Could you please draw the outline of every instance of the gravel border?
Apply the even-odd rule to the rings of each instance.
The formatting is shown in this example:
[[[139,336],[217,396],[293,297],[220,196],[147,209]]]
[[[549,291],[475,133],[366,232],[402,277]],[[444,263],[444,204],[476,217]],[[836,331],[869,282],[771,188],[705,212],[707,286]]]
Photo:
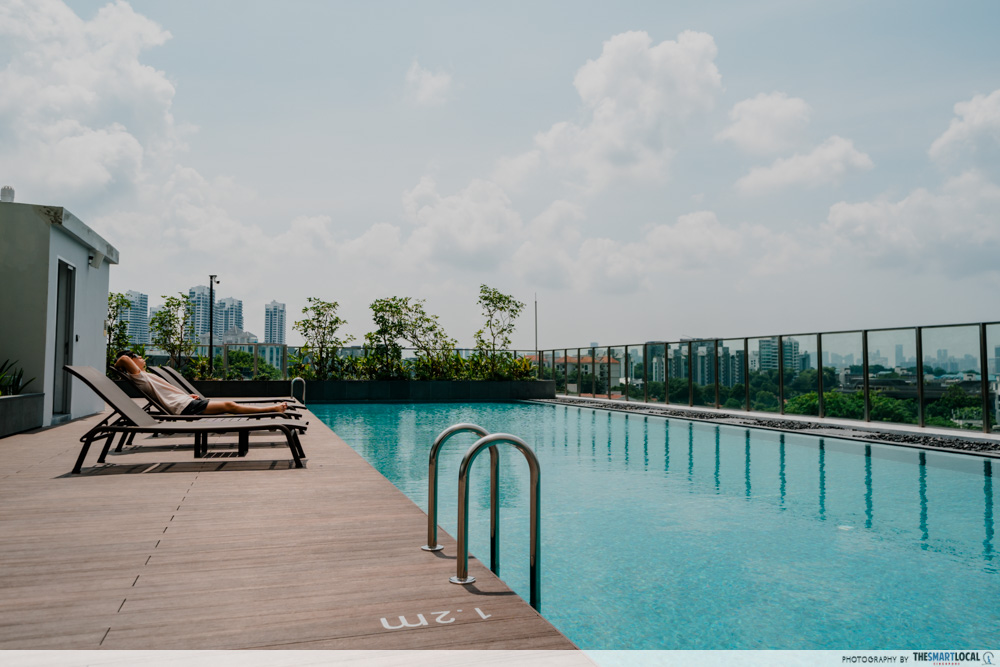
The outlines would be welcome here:
[[[557,398],[553,399],[535,399],[534,402],[592,408],[663,417],[668,417],[758,428],[805,433],[811,435],[832,437],[862,441],[961,453],[970,453],[1000,458],[1000,442],[967,438],[963,437],[958,433],[954,436],[925,435],[871,430],[871,423],[866,423],[866,429],[854,429],[837,425],[777,418],[767,418],[744,416],[722,412],[705,412],[624,402],[609,402],[584,399]]]

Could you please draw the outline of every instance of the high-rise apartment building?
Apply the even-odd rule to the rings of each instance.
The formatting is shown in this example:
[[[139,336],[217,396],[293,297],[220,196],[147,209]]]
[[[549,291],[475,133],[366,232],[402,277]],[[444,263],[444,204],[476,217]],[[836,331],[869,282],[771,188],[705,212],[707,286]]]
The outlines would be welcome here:
[[[777,337],[759,339],[759,370],[779,370],[778,338]],[[793,339],[784,339],[782,343],[782,362],[786,370],[802,370],[803,358],[798,341]]]
[[[743,349],[738,349],[732,350],[727,346],[721,346],[719,349],[719,381],[722,386],[731,387],[737,384],[743,384],[745,381],[745,373],[744,364],[745,354]]]
[[[192,315],[191,340],[198,340],[198,336],[208,333],[210,312],[214,320],[212,328],[213,339],[221,340],[221,336],[226,332],[235,329],[242,332],[244,328],[243,311],[243,304],[241,300],[230,297],[217,300],[212,308],[210,308],[210,292],[207,286],[199,285],[189,289],[188,295],[192,305]]]
[[[240,331],[244,330],[243,309],[243,301],[230,297],[219,299],[216,303],[214,315],[216,328],[216,333],[225,333],[235,328]]]
[[[148,295],[135,291],[129,290],[125,294],[131,304],[120,316],[122,320],[128,322],[128,334],[130,342],[135,345],[144,345],[149,344],[150,340],[149,328]]]
[[[280,344],[285,344],[286,310],[286,304],[273,301],[265,305],[265,343]]]
[[[192,319],[190,336],[192,340],[197,340],[197,335],[209,332],[210,302],[210,292],[208,287],[203,285],[199,285],[189,289],[188,295],[192,306]],[[221,332],[217,327],[213,329],[213,335],[218,336]]]
[[[695,384],[703,385],[714,384],[715,380],[715,349],[716,345],[715,341],[692,343],[692,350],[693,358],[692,360],[693,380]]]

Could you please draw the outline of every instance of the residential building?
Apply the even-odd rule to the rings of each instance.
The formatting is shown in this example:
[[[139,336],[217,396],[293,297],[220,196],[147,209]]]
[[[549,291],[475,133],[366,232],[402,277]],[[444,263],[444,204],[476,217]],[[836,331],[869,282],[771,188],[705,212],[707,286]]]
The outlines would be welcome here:
[[[265,343],[276,344],[285,344],[286,340],[285,336],[286,320],[286,304],[273,301],[265,305]]]
[[[759,370],[779,370],[778,337],[759,339]],[[782,342],[782,351],[783,359],[780,360],[786,370],[803,370],[803,355],[800,351],[799,341],[791,338],[784,338]],[[805,357],[805,362],[809,363],[809,357]]]
[[[226,331],[218,334],[213,334],[213,346],[224,345],[246,345],[258,343],[258,337],[251,333],[235,327],[232,327]],[[208,345],[209,341],[209,337],[208,332],[198,335],[197,342],[200,345]]]
[[[128,334],[130,342],[134,345],[148,345],[150,341],[148,301],[148,295],[129,289],[125,294],[131,304],[122,315],[121,319],[128,322]]]
[[[244,329],[243,310],[243,301],[230,297],[219,299],[216,303],[214,312],[216,332],[229,332],[233,327],[242,331]]]
[[[209,287],[203,285],[199,285],[189,289],[188,294],[192,307],[191,337],[196,340],[201,334],[207,334],[210,326],[209,322],[211,306],[211,299]],[[222,331],[217,327],[213,327],[213,335],[219,335]]]
[[[693,383],[701,385],[715,384],[715,349],[716,345],[715,341],[708,341],[704,342],[697,342],[692,344],[693,364]]]
[[[722,346],[719,350],[719,381],[722,386],[731,387],[736,385],[745,383],[745,375],[744,362],[745,354],[743,349],[732,350],[727,346]]]

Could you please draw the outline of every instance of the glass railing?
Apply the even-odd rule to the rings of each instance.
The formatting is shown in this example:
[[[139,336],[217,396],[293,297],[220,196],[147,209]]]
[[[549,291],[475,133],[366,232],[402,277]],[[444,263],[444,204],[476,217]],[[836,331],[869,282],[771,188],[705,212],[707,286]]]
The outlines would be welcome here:
[[[565,372],[566,395],[784,414],[996,432],[1000,417],[1000,322],[814,333],[741,338],[688,340],[537,352],[536,358],[563,358],[559,372]]]
[[[645,345],[644,356],[645,361],[644,374],[647,381],[645,385],[647,402],[660,403],[666,403],[666,348],[665,343],[650,343]]]
[[[719,339],[705,339],[543,350],[503,350],[487,358],[474,349],[424,350],[401,348],[387,372],[393,379],[487,379],[521,375],[555,382],[557,393],[573,396],[774,413],[877,422],[886,422],[995,432],[1000,416],[1000,322]],[[300,347],[259,343],[213,346],[213,377],[236,379],[289,379],[325,366],[325,376],[334,379],[373,379],[383,359],[376,350],[361,346],[341,348],[329,359],[322,360]],[[198,372],[207,377],[208,346],[195,347],[194,356],[203,360]],[[148,352],[150,364],[168,363],[167,354],[151,348]]]

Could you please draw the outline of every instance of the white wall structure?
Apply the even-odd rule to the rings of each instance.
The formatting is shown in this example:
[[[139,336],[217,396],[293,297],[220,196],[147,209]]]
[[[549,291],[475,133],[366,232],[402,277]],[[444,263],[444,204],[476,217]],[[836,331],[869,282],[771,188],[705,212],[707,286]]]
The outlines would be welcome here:
[[[16,360],[25,372],[25,378],[35,378],[26,391],[45,393],[43,424],[47,425],[100,412],[105,404],[89,389],[63,371],[62,364],[87,365],[100,369],[105,367],[107,305],[110,264],[118,264],[119,252],[69,211],[61,207],[3,202],[0,207],[0,359]]]

